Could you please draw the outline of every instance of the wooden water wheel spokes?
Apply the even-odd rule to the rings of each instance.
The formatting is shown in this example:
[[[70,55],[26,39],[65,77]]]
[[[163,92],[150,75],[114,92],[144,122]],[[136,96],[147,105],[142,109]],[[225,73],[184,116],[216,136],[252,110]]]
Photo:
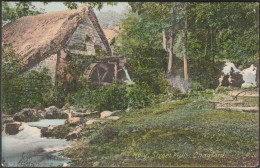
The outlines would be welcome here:
[[[98,75],[99,84],[101,84],[101,81],[102,83],[107,75],[108,71],[108,67],[101,63],[96,66]],[[104,72],[105,73],[102,73],[102,69]]]

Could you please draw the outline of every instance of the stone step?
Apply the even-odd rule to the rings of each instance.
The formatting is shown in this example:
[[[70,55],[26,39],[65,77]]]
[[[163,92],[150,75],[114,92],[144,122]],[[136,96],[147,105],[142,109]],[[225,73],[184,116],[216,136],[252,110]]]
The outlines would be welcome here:
[[[257,107],[229,107],[217,106],[216,109],[232,110],[235,110],[249,112],[259,112],[259,108]]]

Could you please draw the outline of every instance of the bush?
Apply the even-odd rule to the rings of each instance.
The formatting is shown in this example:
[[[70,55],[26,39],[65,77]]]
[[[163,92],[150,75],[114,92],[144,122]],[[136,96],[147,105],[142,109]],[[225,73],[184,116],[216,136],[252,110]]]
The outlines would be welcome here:
[[[205,89],[202,84],[195,82],[193,83],[192,83],[190,92],[189,93],[189,97],[200,98],[213,98],[213,96],[214,90],[212,89]]]
[[[126,109],[128,104],[128,101],[126,95],[126,87],[128,86],[121,84],[115,83],[95,90],[91,90],[88,88],[77,92],[71,97],[70,104],[71,104],[77,107],[84,108],[101,111],[107,110],[111,110],[111,111],[115,110],[119,110]]]
[[[152,104],[153,103],[157,101],[155,95],[148,85],[149,84],[143,83],[141,84],[136,84],[131,87],[128,87],[127,90],[128,104],[130,108],[143,108]]]
[[[215,93],[221,94],[219,93],[227,94],[228,91],[232,91],[233,89],[230,87],[221,86],[217,87],[215,91],[217,92]]]
[[[96,105],[96,109],[99,110],[119,110],[126,109],[128,104],[128,101],[126,95],[126,85],[118,84],[112,84],[98,90],[95,94],[97,94],[95,97],[97,98]]]
[[[162,94],[159,95],[160,102],[162,102],[174,100],[179,100],[184,98],[188,96],[187,95],[186,93],[182,93],[180,89],[173,87],[169,87],[166,89],[166,93]]]
[[[52,102],[51,95],[52,89],[53,91],[53,86],[51,82],[51,78],[48,74],[48,72],[46,69],[41,72],[37,72],[33,71],[31,72],[27,72],[22,75],[24,71],[23,64],[18,58],[14,51],[11,47],[7,46],[3,46],[2,55],[3,55],[2,64],[2,106],[2,110],[7,113],[13,114],[19,111],[23,108],[42,108],[51,104]]]
[[[8,111],[9,111],[9,113],[13,114],[23,108],[42,108],[52,104],[51,93],[52,89],[53,91],[53,86],[51,82],[51,79],[46,70],[41,72],[36,72],[34,71],[24,75],[22,78],[22,76],[18,76],[14,78],[7,82],[3,83],[5,90],[3,90],[3,105],[5,109],[3,110]]]

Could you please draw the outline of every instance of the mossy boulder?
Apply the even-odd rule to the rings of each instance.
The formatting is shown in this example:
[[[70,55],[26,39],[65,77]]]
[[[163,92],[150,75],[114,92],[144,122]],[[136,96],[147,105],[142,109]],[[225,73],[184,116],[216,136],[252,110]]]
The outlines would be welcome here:
[[[41,129],[41,136],[44,137],[50,137],[59,138],[63,139],[64,138],[72,131],[73,131],[74,128],[67,125],[58,125],[60,126],[52,127],[45,127]]]
[[[14,122],[10,123],[7,123],[5,129],[5,133],[11,135],[16,135],[17,134],[23,129],[22,124],[21,122]]]
[[[27,108],[22,109],[19,113],[17,113],[15,114],[13,118],[15,121],[26,122],[31,122],[38,121],[43,118],[41,114],[35,109]]]
[[[45,118],[48,119],[66,119],[68,118],[68,114],[62,110],[54,106],[49,106],[51,107],[45,108]]]

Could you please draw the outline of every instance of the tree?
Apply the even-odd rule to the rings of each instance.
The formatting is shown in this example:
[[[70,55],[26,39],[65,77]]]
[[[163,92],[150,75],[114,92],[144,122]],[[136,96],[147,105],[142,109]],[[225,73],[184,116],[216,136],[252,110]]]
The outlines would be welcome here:
[[[3,23],[5,23],[9,21],[12,21],[16,19],[20,18],[24,16],[35,15],[43,13],[45,11],[40,11],[36,9],[36,6],[31,3],[33,2],[24,1],[20,1],[15,3],[15,6],[13,6],[9,3],[11,2],[3,1],[2,4],[2,19]],[[118,3],[114,2],[80,2],[80,3],[94,7],[96,7],[100,10],[105,4],[110,5],[115,5]],[[62,3],[70,9],[76,9],[78,6],[79,5],[75,2],[64,2]],[[44,1],[46,2],[41,2],[45,5],[46,5],[52,2]]]
[[[42,13],[41,11],[36,10],[35,5],[32,5],[32,2],[23,1],[17,2],[16,2],[14,7],[13,8],[10,4],[10,2],[4,1],[2,3],[2,19],[3,23],[6,23],[8,21],[12,21],[21,17],[31,15],[36,15]]]

